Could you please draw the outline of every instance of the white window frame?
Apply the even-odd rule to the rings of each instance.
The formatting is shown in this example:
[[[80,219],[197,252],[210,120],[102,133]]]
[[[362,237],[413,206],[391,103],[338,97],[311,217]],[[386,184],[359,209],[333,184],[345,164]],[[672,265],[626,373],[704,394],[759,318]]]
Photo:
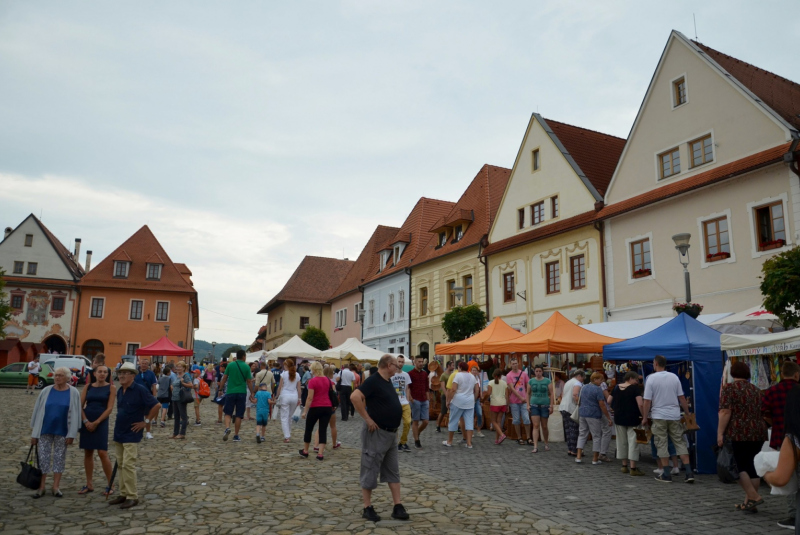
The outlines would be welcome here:
[[[369,317],[369,324],[370,326],[374,326],[374,313],[375,303],[374,299],[373,299],[369,301],[368,313]]]
[[[126,355],[135,355],[135,349],[133,353],[128,353],[128,349],[130,345],[137,345],[136,349],[137,349],[141,348],[141,344],[138,342],[126,342]]]
[[[404,290],[400,290],[399,292],[398,303],[398,318],[403,320],[405,316],[404,312],[405,304],[405,294]]]
[[[130,299],[129,303],[128,318],[129,321],[143,321],[144,319],[145,301],[144,299]],[[142,317],[138,319],[132,318],[131,315],[132,307],[132,303],[135,301],[141,301],[142,303]]]
[[[128,279],[130,272],[130,262],[124,261],[118,261],[114,260],[114,269],[112,277],[117,278],[123,278]],[[119,264],[125,265],[125,276],[117,275],[117,268]]]
[[[652,231],[647,233],[628,238],[625,241],[627,266],[626,269],[627,272],[628,284],[632,284],[643,281],[656,279],[655,259],[654,250],[655,249],[654,244]],[[648,239],[650,243],[651,267],[651,273],[649,276],[637,278],[633,278],[631,251],[630,243]]]
[[[765,255],[774,255],[790,249],[792,245],[792,230],[789,223],[793,221],[789,210],[788,195],[784,192],[774,197],[769,197],[753,202],[747,204],[746,206],[750,228],[751,244],[751,257],[755,259]],[[780,201],[782,204],[786,237],[786,244],[781,248],[762,251],[758,251],[758,240],[756,234],[756,229],[754,213],[755,209],[766,205],[775,203]]]
[[[146,263],[146,280],[161,280],[161,277],[163,269],[163,265],[155,263]],[[151,266],[155,266],[158,268],[157,277],[149,277]]]
[[[106,297],[99,297],[91,296],[90,298],[89,315],[88,313],[90,319],[104,319],[106,309],[105,305]],[[102,309],[102,313],[99,317],[97,316],[92,316],[93,303],[95,299],[102,300],[103,304]]]
[[[670,110],[675,110],[683,107],[689,103],[688,76],[685,72],[671,79],[669,83],[670,105]],[[675,98],[674,83],[683,78],[686,90],[686,100],[683,104],[678,104]]]
[[[714,128],[691,136],[663,147],[653,152],[654,170],[654,183],[662,185],[680,177],[685,178],[693,175],[699,172],[704,172],[711,166],[717,163],[716,138]],[[689,143],[704,137],[708,135],[711,135],[712,149],[712,160],[695,167],[691,167],[691,149]],[[666,178],[661,178],[661,161],[659,156],[678,147],[681,160],[681,171]]]
[[[394,321],[395,319],[395,306],[394,293],[390,293],[388,296],[388,317],[390,322]]]
[[[171,312],[171,302],[169,301],[160,300],[155,302],[154,317],[155,322],[165,323],[169,321],[169,317]],[[158,320],[158,305],[161,303],[167,303],[167,318],[164,320]]]
[[[736,261],[734,243],[732,224],[732,217],[730,208],[725,210],[697,218],[698,232],[698,236],[700,236],[701,260],[700,264],[702,269],[717,265],[734,263]],[[724,217],[727,219],[730,254],[729,258],[712,262],[706,261],[705,238],[705,232],[704,223],[711,220],[723,218]],[[652,250],[651,252],[651,263],[652,261]]]
[[[354,321],[358,322],[359,320],[359,309],[361,305],[361,303],[355,303],[354,306]]]

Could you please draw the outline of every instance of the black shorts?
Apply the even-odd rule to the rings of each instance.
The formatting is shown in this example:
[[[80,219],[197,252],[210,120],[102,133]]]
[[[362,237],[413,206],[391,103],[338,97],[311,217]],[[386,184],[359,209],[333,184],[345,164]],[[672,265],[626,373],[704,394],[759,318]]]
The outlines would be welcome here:
[[[750,478],[758,478],[754,465],[754,457],[762,450],[763,441],[732,441],[732,448],[734,457],[736,461],[739,472],[746,472]]]
[[[225,395],[225,402],[223,412],[229,416],[234,416],[237,418],[244,418],[247,394],[241,393],[231,394],[229,393]]]

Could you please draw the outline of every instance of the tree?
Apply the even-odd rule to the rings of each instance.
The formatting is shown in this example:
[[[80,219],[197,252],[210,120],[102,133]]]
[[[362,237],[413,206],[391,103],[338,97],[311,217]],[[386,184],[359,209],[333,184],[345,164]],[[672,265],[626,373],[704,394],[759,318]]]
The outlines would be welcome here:
[[[445,314],[442,322],[442,326],[449,342],[457,342],[465,339],[479,332],[485,328],[487,320],[485,312],[476,304],[455,307]]]
[[[764,297],[763,305],[765,309],[777,316],[787,330],[797,328],[800,323],[800,247],[795,247],[765,261],[762,267],[762,281],[760,287],[761,292]]]
[[[11,307],[9,302],[5,299],[6,295],[3,290],[6,284],[4,279],[5,271],[0,268],[0,339],[4,339],[6,336],[4,329],[5,324],[11,317]]]
[[[235,345],[228,348],[223,352],[222,356],[222,360],[231,360],[231,355],[236,353],[238,350],[242,350],[243,348],[237,345]]]
[[[325,332],[321,329],[309,325],[306,327],[301,339],[308,344],[317,349],[322,351],[330,348],[330,342]]]

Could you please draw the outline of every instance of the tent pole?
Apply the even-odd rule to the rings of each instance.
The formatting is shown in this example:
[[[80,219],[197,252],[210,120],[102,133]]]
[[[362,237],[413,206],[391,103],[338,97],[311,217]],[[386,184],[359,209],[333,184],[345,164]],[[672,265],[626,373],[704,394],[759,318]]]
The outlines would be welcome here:
[[[691,372],[692,378],[692,391],[691,395],[692,405],[692,409],[697,413],[696,401],[695,392],[696,394],[695,380],[695,376],[694,361],[690,361]],[[694,440],[694,446],[695,444],[694,454],[695,468],[698,469],[699,467],[698,450],[698,439],[697,434],[695,431]]]

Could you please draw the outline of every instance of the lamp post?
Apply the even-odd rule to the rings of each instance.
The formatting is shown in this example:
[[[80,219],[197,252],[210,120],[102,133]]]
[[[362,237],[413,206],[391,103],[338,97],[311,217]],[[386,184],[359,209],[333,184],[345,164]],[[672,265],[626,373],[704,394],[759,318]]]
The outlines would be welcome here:
[[[671,236],[675,244],[675,248],[679,251],[679,260],[684,269],[685,289],[686,304],[692,303],[691,302],[690,275],[688,271],[689,260],[688,253],[690,245],[689,243],[691,235],[688,233],[682,233]]]
[[[215,363],[216,363],[215,346],[218,344],[214,341],[213,340],[211,344],[212,346],[212,362]]]
[[[452,288],[452,292],[454,296],[458,301],[459,305],[461,304],[461,299],[463,295],[464,289],[464,287],[459,286],[455,286]]]

